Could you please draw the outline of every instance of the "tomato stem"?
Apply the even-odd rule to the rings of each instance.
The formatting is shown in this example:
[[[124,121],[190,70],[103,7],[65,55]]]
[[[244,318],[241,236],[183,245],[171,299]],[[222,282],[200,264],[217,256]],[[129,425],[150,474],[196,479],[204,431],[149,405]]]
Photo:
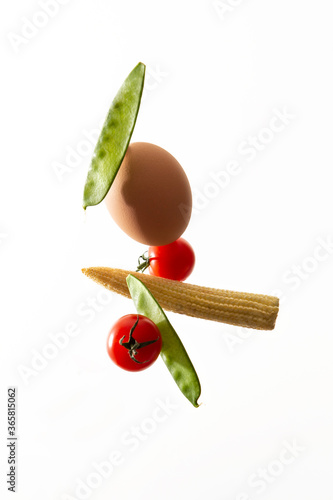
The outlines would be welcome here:
[[[142,272],[142,273],[148,268],[150,264],[150,260],[148,256],[148,252],[147,251],[139,257],[138,262],[138,266],[136,270],[136,272]]]
[[[129,335],[129,339],[128,342],[124,342],[125,336],[125,335],[119,340],[119,344],[127,349],[130,357],[134,361],[139,364],[145,363],[148,361],[147,360],[142,362],[136,359],[135,357],[137,353],[137,350],[141,348],[151,344],[157,341],[159,339],[156,339],[139,343],[133,337],[133,333],[139,321],[139,315],[137,315],[137,319],[130,331]]]

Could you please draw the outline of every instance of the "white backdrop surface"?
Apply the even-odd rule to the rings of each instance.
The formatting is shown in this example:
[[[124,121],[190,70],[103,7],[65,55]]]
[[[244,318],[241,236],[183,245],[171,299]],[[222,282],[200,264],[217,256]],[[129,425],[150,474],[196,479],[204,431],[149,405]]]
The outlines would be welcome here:
[[[91,0],[18,1],[1,3],[1,179],[0,183],[1,435],[1,498],[13,498],[7,487],[7,387],[17,387],[17,500],[129,499],[292,500],[332,500],[333,437],[332,290],[333,252],[332,205],[332,2],[243,0],[121,1]],[[133,269],[145,248],[127,237],[113,222],[103,204],[83,212],[81,204],[83,186],[98,129],[121,82],[140,60],[147,65],[146,89],[132,141],[154,142],[171,152],[182,163],[192,185],[195,210],[185,235],[196,251],[196,266],[189,282],[235,290],[279,295],[282,306],[273,332],[261,332],[169,314],[194,363],[202,384],[201,406],[196,409],[182,396],[160,359],[152,368],[136,375],[119,370],[109,359],[105,347],[107,332],[117,317],[135,311],[131,301],[108,293],[81,274],[81,268],[96,265]],[[60,337],[66,345],[54,348]]]

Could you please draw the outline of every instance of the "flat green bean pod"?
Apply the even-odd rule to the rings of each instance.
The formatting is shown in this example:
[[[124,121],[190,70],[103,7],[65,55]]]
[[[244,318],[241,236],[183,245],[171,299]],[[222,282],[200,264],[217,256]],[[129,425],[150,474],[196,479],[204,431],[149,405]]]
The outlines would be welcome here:
[[[138,313],[144,315],[149,318],[156,324],[160,331],[162,336],[162,345],[161,356],[179,388],[186,397],[195,407],[199,406],[197,402],[201,392],[200,382],[192,363],[180,339],[165,314],[163,310],[146,286],[137,278],[130,274],[126,279],[128,287]]]
[[[88,206],[98,205],[105,198],[120,167],[124,157],[132,135],[139,109],[143,90],[145,73],[145,64],[139,63],[126,78],[113,101],[97,143],[88,173],[84,189],[83,204],[84,210]]]

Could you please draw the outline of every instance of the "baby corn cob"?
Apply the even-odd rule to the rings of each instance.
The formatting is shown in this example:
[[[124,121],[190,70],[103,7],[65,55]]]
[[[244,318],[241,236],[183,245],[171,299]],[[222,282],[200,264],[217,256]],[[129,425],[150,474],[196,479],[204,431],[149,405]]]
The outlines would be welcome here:
[[[230,291],[204,287],[129,271],[104,267],[91,267],[81,270],[85,275],[106,288],[110,290],[130,298],[129,292],[126,281],[128,274],[134,275],[144,283],[163,308],[170,311],[194,317],[226,323],[233,325],[263,330],[273,330],[279,308],[279,298],[263,295]]]

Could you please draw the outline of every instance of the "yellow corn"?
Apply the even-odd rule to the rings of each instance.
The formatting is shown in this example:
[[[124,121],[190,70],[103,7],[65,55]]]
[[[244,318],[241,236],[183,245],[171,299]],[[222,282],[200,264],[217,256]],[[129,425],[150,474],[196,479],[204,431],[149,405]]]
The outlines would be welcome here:
[[[126,281],[128,274],[134,275],[146,285],[163,309],[194,317],[221,322],[244,327],[271,331],[274,327],[279,308],[279,298],[271,296],[230,291],[204,287],[129,271],[104,267],[92,267],[81,270],[85,275],[110,290],[130,298],[129,292]]]

